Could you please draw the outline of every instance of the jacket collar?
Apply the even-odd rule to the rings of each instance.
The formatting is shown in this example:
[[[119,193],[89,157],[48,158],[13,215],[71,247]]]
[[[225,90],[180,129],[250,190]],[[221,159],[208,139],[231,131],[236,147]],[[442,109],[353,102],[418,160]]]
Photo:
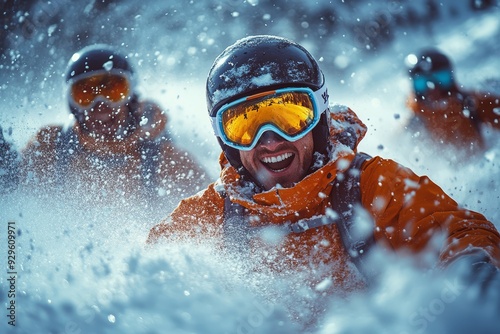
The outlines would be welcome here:
[[[366,133],[366,127],[349,108],[339,106],[331,109],[329,125],[330,132],[329,145],[330,143],[328,163],[308,175],[302,180],[290,188],[273,188],[267,191],[259,192],[255,184],[248,182],[243,182],[236,169],[229,164],[223,153],[220,157],[220,162],[222,169],[220,178],[228,195],[232,201],[252,210],[258,211],[259,214],[289,217],[296,215],[309,215],[328,197],[331,190],[332,183],[339,173],[345,172],[354,157],[357,146]],[[356,141],[354,149],[339,142],[337,138],[347,129],[356,134]]]
[[[122,139],[108,140],[101,140],[94,137],[81,129],[80,125],[76,123],[73,128],[79,142],[84,149],[88,151],[93,152],[98,155],[106,156],[110,154],[120,154],[135,156],[141,156],[138,147],[145,140],[153,141],[161,136],[166,127],[167,118],[155,104],[148,103],[140,103],[138,108],[130,115],[136,120],[137,128],[128,136]],[[142,122],[143,118],[148,121],[146,123]]]

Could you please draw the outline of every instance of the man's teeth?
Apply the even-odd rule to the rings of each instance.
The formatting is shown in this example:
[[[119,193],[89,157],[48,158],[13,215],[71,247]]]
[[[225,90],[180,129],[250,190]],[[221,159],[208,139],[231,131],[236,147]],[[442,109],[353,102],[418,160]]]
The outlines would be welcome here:
[[[262,162],[265,163],[273,163],[280,162],[292,156],[292,153],[285,153],[283,154],[278,156],[272,157],[266,157],[262,159]]]

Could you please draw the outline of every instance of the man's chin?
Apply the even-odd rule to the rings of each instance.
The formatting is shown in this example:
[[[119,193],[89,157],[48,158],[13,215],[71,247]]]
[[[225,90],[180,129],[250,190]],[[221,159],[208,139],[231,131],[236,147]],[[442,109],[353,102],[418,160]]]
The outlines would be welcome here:
[[[259,175],[258,179],[262,186],[267,190],[269,190],[274,187],[279,188],[289,188],[293,186],[297,181],[297,177],[298,173],[294,172],[291,168],[287,168],[280,171],[273,171],[267,169]]]

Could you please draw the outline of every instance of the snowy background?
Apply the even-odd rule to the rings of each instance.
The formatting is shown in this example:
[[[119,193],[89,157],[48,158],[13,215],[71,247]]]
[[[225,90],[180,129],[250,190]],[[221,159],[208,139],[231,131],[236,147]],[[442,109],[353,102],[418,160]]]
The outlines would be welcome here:
[[[404,56],[422,47],[436,46],[451,56],[459,83],[468,88],[500,89],[500,10],[498,1],[332,1],[261,1],[257,0],[163,1],[3,1],[2,7],[0,78],[0,122],[6,138],[20,151],[40,127],[50,124],[69,124],[73,123],[64,98],[64,74],[67,61],[74,52],[91,43],[109,43],[130,56],[138,76],[142,96],[156,101],[169,111],[171,131],[179,144],[196,155],[214,180],[217,176],[219,148],[211,132],[206,112],[204,86],[211,63],[224,48],[239,38],[253,34],[274,34],[291,38],[307,47],[320,62],[326,76],[332,102],[350,106],[370,128],[359,149],[368,153],[395,159],[420,174],[426,174],[464,206],[483,213],[500,228],[500,135],[498,131],[485,133],[490,147],[481,158],[457,162],[452,152],[437,152],[427,145],[411,139],[403,130],[410,113],[404,105],[410,87],[404,68]],[[17,229],[17,327],[7,326],[7,277],[5,268],[0,271],[0,333],[296,333],[300,329],[286,316],[289,305],[299,313],[307,308],[293,296],[314,300],[314,296],[302,294],[300,277],[279,278],[263,275],[249,275],[241,259],[220,258],[209,244],[196,245],[170,244],[150,250],[143,248],[150,227],[167,214],[170,208],[141,212],[130,202],[114,207],[89,207],[70,193],[49,193],[39,197],[30,189],[21,189],[0,197],[0,265],[5,267],[7,221],[15,221]],[[500,312],[490,305],[494,300],[478,304],[471,303],[469,290],[438,279],[426,281],[409,267],[394,260],[395,268],[389,268],[373,294],[331,299],[317,333],[385,332],[390,333],[455,332],[499,333]],[[451,290],[455,298],[443,298]]]

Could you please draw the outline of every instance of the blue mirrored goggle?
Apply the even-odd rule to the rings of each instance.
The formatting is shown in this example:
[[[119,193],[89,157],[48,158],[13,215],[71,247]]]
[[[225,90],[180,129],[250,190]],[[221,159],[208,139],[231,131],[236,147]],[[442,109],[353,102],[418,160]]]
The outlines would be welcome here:
[[[416,74],[413,78],[413,87],[416,94],[422,95],[433,89],[448,90],[452,88],[453,84],[453,76],[451,71],[447,70],[442,70],[440,71],[432,72],[424,74]]]
[[[303,137],[317,125],[320,119],[320,115],[328,108],[328,95],[327,90],[325,86],[316,91],[309,88],[287,88],[264,92],[242,98],[222,106],[217,112],[215,117],[211,117],[212,126],[216,135],[227,145],[235,149],[247,151],[253,149],[264,132],[272,131],[289,141],[295,141]]]

